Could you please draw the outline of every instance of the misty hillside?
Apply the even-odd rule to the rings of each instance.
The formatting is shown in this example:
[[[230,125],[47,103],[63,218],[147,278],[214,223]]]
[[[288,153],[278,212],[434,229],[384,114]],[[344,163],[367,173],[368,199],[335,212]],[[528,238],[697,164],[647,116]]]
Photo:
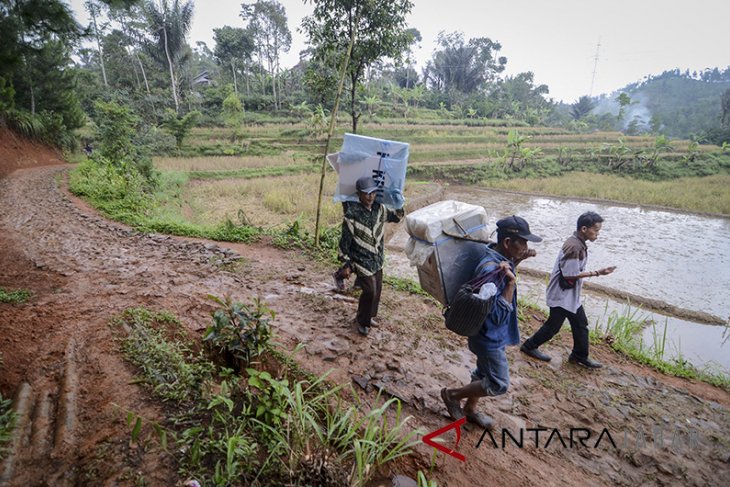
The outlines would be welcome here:
[[[711,138],[721,127],[723,94],[730,89],[730,66],[722,72],[716,68],[699,73],[681,72],[677,69],[654,76],[650,76],[640,82],[630,84],[610,95],[604,95],[596,100],[596,106],[593,113],[597,115],[606,114],[617,116],[620,108],[616,98],[622,93],[626,93],[631,98],[631,104],[625,107],[625,114],[617,122],[622,130],[630,132],[646,132],[661,133],[674,137],[686,138],[690,137]]]

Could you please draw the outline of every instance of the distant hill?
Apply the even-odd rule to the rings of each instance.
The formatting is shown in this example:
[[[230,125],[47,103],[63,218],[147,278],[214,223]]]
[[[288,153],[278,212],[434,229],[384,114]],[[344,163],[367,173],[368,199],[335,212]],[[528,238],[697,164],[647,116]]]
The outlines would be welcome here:
[[[592,113],[599,115],[609,113],[616,116],[620,108],[616,100],[620,93],[626,93],[631,97],[632,104],[625,108],[625,115],[618,123],[617,129],[644,132],[659,132],[673,137],[686,138],[693,136],[701,137],[720,128],[722,115],[721,99],[724,92],[730,88],[730,66],[723,71],[716,68],[697,73],[682,72],[678,69],[667,71],[655,76],[649,76],[642,81],[630,84],[609,95],[603,95],[595,99],[596,107]]]

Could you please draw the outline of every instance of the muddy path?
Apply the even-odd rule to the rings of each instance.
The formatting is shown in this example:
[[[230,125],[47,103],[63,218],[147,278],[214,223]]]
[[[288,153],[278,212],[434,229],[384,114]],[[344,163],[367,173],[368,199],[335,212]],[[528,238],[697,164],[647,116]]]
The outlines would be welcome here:
[[[134,369],[123,361],[109,318],[132,305],[172,311],[193,332],[207,327],[213,306],[205,295],[230,295],[244,302],[258,296],[277,312],[275,328],[284,346],[305,345],[296,358],[317,375],[329,371],[333,382],[353,383],[367,401],[374,401],[378,391],[401,398],[413,419],[410,425],[432,431],[450,423],[439,398],[439,388],[466,382],[473,360],[461,339],[445,331],[437,309],[431,301],[385,288],[381,314],[383,324],[365,339],[354,332],[355,297],[334,293],[330,279],[331,269],[298,253],[277,249],[264,242],[251,245],[227,245],[142,234],[103,219],[64,191],[62,182],[67,166],[50,166],[16,170],[0,180],[0,287],[31,289],[34,297],[23,305],[0,304],[0,391],[6,397],[15,397],[21,420],[10,453],[3,462],[0,485],[133,485],[143,478],[146,485],[173,485],[179,483],[173,462],[158,450],[141,451],[130,447],[124,411],[130,410],[151,419],[162,415],[162,407],[134,383]],[[607,367],[595,374],[565,363],[571,346],[568,332],[546,348],[554,357],[550,365],[534,363],[513,349],[509,353],[512,387],[507,395],[482,401],[481,408],[497,420],[493,443],[488,437],[477,447],[482,431],[464,430],[458,449],[468,461],[464,462],[439,453],[431,476],[442,486],[481,485],[723,485],[730,470],[730,394],[704,384],[666,377],[628,362],[600,345],[593,352]],[[419,447],[414,463],[428,469],[432,448]],[[537,327],[542,317],[527,310],[522,334]],[[569,441],[571,430],[588,429],[592,435],[584,444]],[[521,448],[508,439],[502,448],[502,430],[525,437]],[[608,430],[615,446],[604,436],[598,447],[594,444],[603,430]],[[451,432],[444,439],[452,447],[456,437]]]

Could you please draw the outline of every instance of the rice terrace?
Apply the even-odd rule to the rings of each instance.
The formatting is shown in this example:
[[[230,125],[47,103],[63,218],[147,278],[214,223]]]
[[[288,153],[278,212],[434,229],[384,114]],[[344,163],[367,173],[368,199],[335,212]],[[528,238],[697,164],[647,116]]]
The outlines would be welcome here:
[[[258,0],[252,3],[163,0],[11,1],[0,7],[0,315],[0,486],[403,486],[724,485],[730,460],[730,310],[726,300],[730,273],[730,66],[646,72],[595,96],[584,90],[567,102],[554,97],[539,72],[511,72],[507,42],[456,28],[436,35],[415,22],[427,1]],[[508,385],[479,401],[477,414],[445,393],[480,381],[473,341],[445,327],[446,259],[435,262],[439,275],[428,275],[410,252],[417,243],[435,249],[456,235],[442,227],[433,243],[416,236],[412,216],[449,201],[484,211],[490,249],[499,249],[497,222],[516,214],[530,222],[519,238],[541,235],[513,264],[520,343],[538,331],[554,310],[545,303],[555,260],[581,212],[602,214],[601,239],[591,240],[581,299],[586,309],[592,369],[574,357],[576,335],[566,326],[541,348],[552,360],[537,359],[517,346],[507,346]],[[383,144],[408,144],[402,220],[384,225],[381,244],[385,256],[379,309],[364,333],[358,321],[370,276],[342,279],[343,247],[351,214],[375,188],[344,180],[347,142],[360,135]],[[193,18],[210,18],[217,9],[210,43],[194,38]],[[301,58],[289,64],[285,55],[302,37]],[[455,1],[460,16],[488,7]],[[417,57],[428,40],[434,47],[422,64]]]

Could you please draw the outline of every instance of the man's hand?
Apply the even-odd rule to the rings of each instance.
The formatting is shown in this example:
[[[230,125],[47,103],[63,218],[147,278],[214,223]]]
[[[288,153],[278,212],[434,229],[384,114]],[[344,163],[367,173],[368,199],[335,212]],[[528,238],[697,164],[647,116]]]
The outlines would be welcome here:
[[[510,265],[508,261],[504,261],[499,264],[498,268],[500,269],[501,273],[505,275],[506,282],[510,283],[514,283],[516,281],[516,277],[512,270]]]
[[[613,273],[616,268],[616,266],[611,266],[599,270],[596,272],[600,275],[607,275]]]
[[[508,261],[504,261],[499,264],[498,268],[505,278],[505,285],[502,291],[502,297],[509,303],[511,303],[514,297],[516,290],[516,277]]]

